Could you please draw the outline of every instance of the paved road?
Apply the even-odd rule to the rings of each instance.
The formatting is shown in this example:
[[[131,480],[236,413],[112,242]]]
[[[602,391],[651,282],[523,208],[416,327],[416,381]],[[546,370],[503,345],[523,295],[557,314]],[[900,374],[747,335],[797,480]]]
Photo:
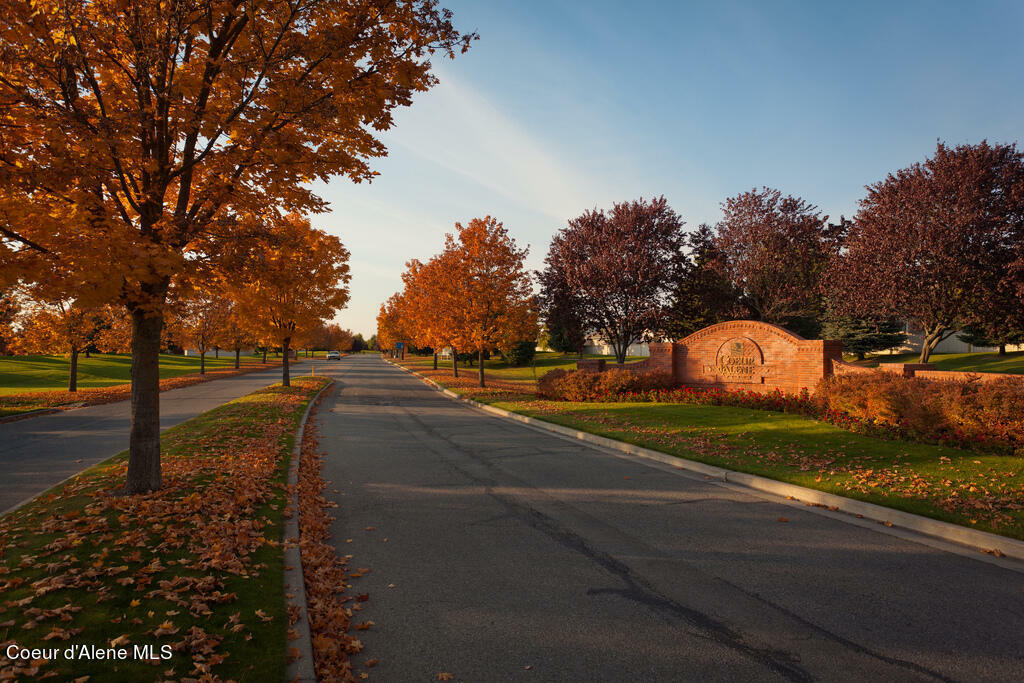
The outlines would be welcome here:
[[[130,424],[129,401],[93,406],[0,424],[0,512],[42,492],[78,472],[128,448]],[[270,369],[219,379],[161,393],[161,428],[166,429],[222,404],[280,380],[281,370],[279,366]],[[308,365],[298,365],[299,372],[307,372]]]
[[[373,629],[356,632],[367,647],[355,660],[379,659],[373,678],[389,681],[427,681],[446,671],[463,681],[830,680],[1024,680],[1024,574],[686,476],[658,464],[622,456],[497,418],[450,400],[373,356],[352,356],[331,367],[339,385],[323,404],[318,417],[328,490],[339,505],[332,535],[338,550],[372,572],[354,581],[353,593],[370,594],[356,620],[374,620]]]

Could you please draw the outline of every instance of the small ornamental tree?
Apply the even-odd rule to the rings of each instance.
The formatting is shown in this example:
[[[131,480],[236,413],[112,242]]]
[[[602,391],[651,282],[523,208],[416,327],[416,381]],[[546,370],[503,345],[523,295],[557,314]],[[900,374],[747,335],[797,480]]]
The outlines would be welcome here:
[[[161,483],[158,361],[165,303],[172,280],[191,274],[193,267],[233,240],[258,240],[265,235],[240,232],[224,218],[228,209],[245,213],[276,205],[293,212],[316,212],[326,208],[308,182],[342,174],[358,182],[374,177],[368,161],[387,153],[377,135],[393,125],[393,111],[436,83],[429,60],[434,53],[452,56],[466,49],[475,35],[461,35],[435,0],[372,2],[365,0],[279,0],[168,2],[155,0],[75,2],[64,0],[0,1],[0,264],[27,281],[48,281],[91,306],[115,301],[127,307],[133,320],[131,424],[126,491],[133,494],[158,489]]]
[[[49,303],[37,303],[33,309],[20,320],[21,330],[16,342],[17,348],[23,352],[44,354],[65,353],[69,355],[68,392],[77,392],[78,356],[92,341],[96,330],[98,310],[84,307],[77,302],[69,300],[57,300]]]
[[[940,142],[933,157],[889,175],[886,179],[868,187],[846,243],[845,251],[829,271],[832,304],[842,315],[895,317],[907,321],[924,333],[920,361],[926,363],[935,347],[958,329],[975,324],[991,324],[1019,309],[1020,301],[1006,294],[1012,274],[1012,265],[1024,241],[1024,155],[1013,145],[983,143],[950,147]]]
[[[845,222],[837,226],[829,225],[816,207],[797,197],[783,195],[778,189],[750,190],[722,202],[723,219],[718,223],[714,242],[722,271],[731,286],[739,295],[741,303],[755,319],[790,327],[796,321],[819,315],[821,311],[821,279],[833,255],[838,251]]]
[[[282,348],[282,385],[290,386],[290,352],[293,340],[303,338],[325,320],[330,319],[347,304],[349,297],[348,283],[350,279],[348,262],[349,254],[337,237],[312,228],[308,219],[295,214],[273,217],[271,231],[273,239],[270,245],[254,252],[244,252],[236,256],[247,261],[241,270],[247,276],[238,282],[233,294],[241,314],[259,331]]]
[[[685,235],[681,218],[670,208],[663,196],[649,201],[639,200],[615,204],[610,212],[588,211],[573,220],[553,238],[545,263],[545,270],[559,269],[564,275],[565,287],[576,295],[574,308],[587,329],[598,333],[612,345],[618,364],[624,363],[628,346],[661,328],[662,316],[669,302],[673,284],[677,282],[684,262]]]
[[[445,252],[458,255],[462,266],[457,270],[460,280],[457,287],[462,299],[460,322],[455,335],[462,349],[477,353],[479,361],[478,385],[485,387],[484,354],[503,346],[507,348],[525,339],[531,339],[535,342],[538,335],[536,310],[532,295],[532,282],[523,264],[529,249],[519,249],[515,241],[497,219],[488,216],[484,218],[474,218],[466,226],[456,222],[457,235],[447,234]]]

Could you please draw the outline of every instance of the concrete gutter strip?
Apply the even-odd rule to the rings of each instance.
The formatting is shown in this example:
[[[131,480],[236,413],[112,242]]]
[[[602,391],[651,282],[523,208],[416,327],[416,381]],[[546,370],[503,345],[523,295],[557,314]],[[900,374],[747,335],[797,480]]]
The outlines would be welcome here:
[[[285,520],[284,528],[285,568],[285,591],[287,603],[298,608],[299,616],[294,628],[299,637],[294,641],[288,641],[299,651],[299,657],[287,664],[287,680],[296,683],[316,683],[316,677],[300,549],[298,474],[305,427],[312,409],[322,394],[333,385],[333,379],[319,391],[309,402],[299,425],[289,468],[287,484],[292,490],[292,515]],[[296,539],[293,544],[288,539]]]
[[[1000,561],[1002,556],[1024,562],[1024,542],[1014,539],[894,509],[756,475],[738,472],[672,455],[504,410],[460,395],[409,369],[385,359],[394,366],[417,377],[448,397],[471,405],[488,413],[525,424],[535,428],[616,451],[653,460],[679,470],[694,472],[724,483],[799,502],[817,509],[823,508],[844,513],[836,518],[855,523],[867,519],[884,526],[884,532],[920,542],[924,540],[904,533],[892,533],[891,527],[899,527],[955,545],[934,546],[945,550],[962,553],[963,545],[970,549],[969,556],[1019,571],[1024,570],[1015,562]]]

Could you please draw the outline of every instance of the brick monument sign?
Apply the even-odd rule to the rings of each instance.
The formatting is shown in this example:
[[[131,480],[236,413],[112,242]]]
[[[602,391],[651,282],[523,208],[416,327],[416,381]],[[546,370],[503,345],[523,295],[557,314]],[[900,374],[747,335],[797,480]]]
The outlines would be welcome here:
[[[840,341],[808,340],[777,326],[761,322],[740,320],[721,323],[699,330],[679,342],[649,343],[650,358],[624,367],[635,372],[669,372],[678,384],[694,386],[715,386],[764,392],[777,389],[791,394],[805,388],[813,390],[819,381],[833,373],[832,361],[841,361],[842,345]]]

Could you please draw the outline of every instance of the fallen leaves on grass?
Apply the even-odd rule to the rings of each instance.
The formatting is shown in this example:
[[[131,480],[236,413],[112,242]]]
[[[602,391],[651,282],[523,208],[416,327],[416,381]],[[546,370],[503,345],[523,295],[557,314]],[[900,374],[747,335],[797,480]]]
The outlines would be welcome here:
[[[628,434],[652,447],[672,452],[692,453],[710,462],[743,471],[783,470],[788,472],[814,474],[813,481],[823,488],[842,494],[857,494],[861,497],[926,501],[938,510],[964,518],[973,524],[982,520],[989,529],[1024,537],[1024,489],[1021,485],[1022,462],[1014,458],[997,458],[995,466],[977,467],[971,454],[955,461],[946,456],[940,456],[935,467],[916,468],[899,457],[896,462],[881,461],[870,454],[858,454],[835,448],[809,451],[795,444],[780,444],[770,447],[752,442],[744,433],[732,435],[710,428],[679,424],[645,424],[613,410],[579,410],[556,402],[533,401],[523,405],[532,413],[567,416],[596,432]]]
[[[250,592],[245,599],[267,606],[276,586],[263,586],[267,552],[280,553],[280,515],[269,517],[286,492],[282,480],[296,418],[307,397],[324,384],[322,379],[297,378],[291,388],[270,387],[229,404],[163,437],[163,488],[151,493],[129,496],[119,494],[128,462],[123,459],[84,475],[0,520],[0,612],[15,610],[22,616],[9,625],[6,636],[24,646],[34,641],[78,639],[118,647],[144,640],[143,634],[163,640],[192,667],[185,677],[218,679],[217,667],[233,655],[238,666],[240,657],[225,644],[249,641],[239,632],[240,612],[230,616],[224,611],[240,600],[239,592]],[[44,674],[65,675],[70,664],[57,661],[36,664]],[[11,662],[1,662],[0,681],[26,674]],[[261,622],[283,622],[260,609],[253,610]],[[110,633],[108,624],[121,624],[126,631]]]

